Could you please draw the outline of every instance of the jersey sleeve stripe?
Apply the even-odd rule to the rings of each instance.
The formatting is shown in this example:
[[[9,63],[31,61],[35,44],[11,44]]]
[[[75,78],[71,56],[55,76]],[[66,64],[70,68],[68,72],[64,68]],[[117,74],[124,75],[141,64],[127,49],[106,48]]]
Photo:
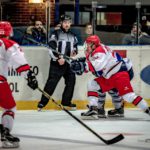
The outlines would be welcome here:
[[[26,71],[30,69],[30,66],[27,64],[20,66],[15,70],[20,73],[24,71]]]

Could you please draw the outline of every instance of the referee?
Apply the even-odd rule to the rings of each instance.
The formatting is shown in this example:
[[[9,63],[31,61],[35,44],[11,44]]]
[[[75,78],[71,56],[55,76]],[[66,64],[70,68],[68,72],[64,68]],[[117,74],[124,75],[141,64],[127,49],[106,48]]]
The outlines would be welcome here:
[[[62,99],[61,103],[66,109],[71,110],[76,110],[76,105],[72,103],[71,102],[73,95],[76,78],[75,79],[75,74],[71,71],[70,66],[63,57],[63,56],[49,50],[49,53],[51,58],[50,63],[49,76],[45,85],[44,90],[46,92],[50,95],[52,95],[58,83],[62,77],[64,78],[65,82],[65,87],[62,95]],[[71,17],[67,15],[62,15],[60,19],[61,26],[60,29],[56,30],[52,33],[50,37],[49,44],[50,49],[56,50],[56,51],[60,52],[60,53],[70,57],[74,57],[78,52],[77,46],[78,42],[76,37],[70,30],[71,25],[72,21],[71,22]],[[49,99],[47,99],[43,94],[41,100],[38,104],[38,110],[40,110],[48,104]]]

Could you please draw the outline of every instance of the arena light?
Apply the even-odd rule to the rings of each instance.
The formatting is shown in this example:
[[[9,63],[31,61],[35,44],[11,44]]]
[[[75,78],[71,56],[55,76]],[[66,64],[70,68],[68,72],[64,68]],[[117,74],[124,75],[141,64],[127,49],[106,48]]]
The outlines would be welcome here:
[[[29,0],[29,3],[43,3],[43,0]]]

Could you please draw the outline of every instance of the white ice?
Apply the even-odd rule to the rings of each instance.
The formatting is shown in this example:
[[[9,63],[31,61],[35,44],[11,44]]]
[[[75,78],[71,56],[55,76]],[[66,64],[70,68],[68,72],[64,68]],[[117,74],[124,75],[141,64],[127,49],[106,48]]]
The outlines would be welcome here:
[[[20,147],[13,150],[150,150],[150,117],[137,109],[125,109],[125,119],[113,118],[109,118],[97,120],[87,120],[83,122],[90,127],[102,137],[106,139],[111,139],[121,133],[124,135],[125,139],[115,144],[111,145],[106,145],[99,139],[79,123],[71,117],[64,111],[55,111],[45,110],[41,112],[37,112],[36,110],[32,111],[17,111],[16,115],[15,122],[12,134],[18,136],[21,140]],[[80,118],[80,113],[83,111],[71,111],[76,117]],[[0,142],[0,150],[2,148]]]

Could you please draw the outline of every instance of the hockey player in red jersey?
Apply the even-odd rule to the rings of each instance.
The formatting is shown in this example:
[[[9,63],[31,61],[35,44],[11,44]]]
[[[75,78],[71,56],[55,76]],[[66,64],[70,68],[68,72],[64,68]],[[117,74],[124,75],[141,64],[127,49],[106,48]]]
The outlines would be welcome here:
[[[71,66],[72,70],[77,74],[80,75],[84,72],[91,71],[96,77],[96,78],[88,83],[88,94],[87,92],[89,103],[89,111],[96,111],[94,106],[97,106],[98,96],[98,92],[99,90],[103,93],[115,88],[116,89],[118,90],[120,96],[126,101],[133,104],[138,107],[140,108],[146,113],[150,115],[150,108],[146,102],[142,97],[135,94],[131,85],[129,75],[124,61],[118,59],[113,51],[108,47],[101,43],[101,42],[98,36],[94,35],[90,36],[86,39],[86,49],[85,53],[86,57],[86,60],[80,59],[73,61],[72,60]]]
[[[2,147],[7,148],[11,148],[18,147],[19,145],[19,141],[20,141],[18,137],[15,137],[10,134],[11,131],[13,126],[14,119],[16,108],[16,104],[9,86],[7,80],[8,67],[13,67],[22,76],[26,78],[28,82],[28,86],[35,90],[38,86],[38,83],[34,74],[30,69],[30,67],[25,58],[23,52],[17,43],[9,39],[9,37],[13,34],[13,30],[11,24],[8,22],[4,21],[0,21],[0,107],[2,107],[3,111],[2,110],[2,115],[0,127],[1,139],[2,143]]]

